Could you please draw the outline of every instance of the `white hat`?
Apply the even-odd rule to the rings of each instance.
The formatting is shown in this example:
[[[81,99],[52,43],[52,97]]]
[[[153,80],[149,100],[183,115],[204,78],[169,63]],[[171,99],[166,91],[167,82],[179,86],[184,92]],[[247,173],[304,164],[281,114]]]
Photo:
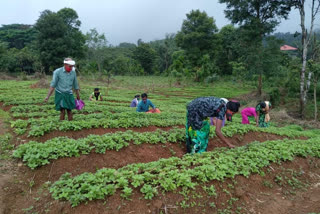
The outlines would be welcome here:
[[[229,101],[225,98],[220,98],[227,104]]]
[[[75,65],[75,61],[71,60],[64,60],[64,64],[66,64],[74,66]]]

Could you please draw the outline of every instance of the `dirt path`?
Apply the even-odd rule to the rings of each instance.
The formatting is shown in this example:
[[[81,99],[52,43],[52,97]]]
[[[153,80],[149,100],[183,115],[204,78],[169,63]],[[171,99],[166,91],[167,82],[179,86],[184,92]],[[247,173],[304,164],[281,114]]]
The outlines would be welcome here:
[[[250,178],[250,186],[247,185],[248,179],[240,178],[238,182],[239,185],[237,191],[241,193],[240,197],[247,205],[248,214],[299,214],[316,213],[320,212],[320,171],[319,166],[320,160],[315,158],[311,158],[311,161],[303,158],[297,158],[291,162],[285,162],[280,165],[273,165],[272,172],[264,178],[258,175],[252,175]],[[301,188],[297,183],[288,185],[288,181],[292,179],[292,172],[298,172],[300,176],[296,176],[305,186]],[[281,183],[276,182],[276,176],[281,176],[283,180]],[[269,185],[265,185],[267,180]]]
[[[6,193],[7,185],[10,180],[12,180],[13,174],[14,173],[12,169],[14,168],[13,165],[13,164],[10,160],[2,159],[1,152],[0,155],[0,214],[4,214],[5,213],[4,210],[6,197]],[[8,131],[6,127],[6,125],[2,119],[0,117],[0,135],[3,135],[7,133]],[[1,147],[0,147],[1,150],[3,148]]]

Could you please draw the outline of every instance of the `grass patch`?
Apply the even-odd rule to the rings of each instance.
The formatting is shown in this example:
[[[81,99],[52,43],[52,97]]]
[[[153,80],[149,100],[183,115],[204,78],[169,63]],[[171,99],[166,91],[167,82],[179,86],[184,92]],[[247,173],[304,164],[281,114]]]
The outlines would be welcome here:
[[[0,135],[0,160],[6,160],[11,158],[11,152],[14,148],[14,146],[15,145],[11,144],[12,136],[10,134],[6,134],[4,135]]]

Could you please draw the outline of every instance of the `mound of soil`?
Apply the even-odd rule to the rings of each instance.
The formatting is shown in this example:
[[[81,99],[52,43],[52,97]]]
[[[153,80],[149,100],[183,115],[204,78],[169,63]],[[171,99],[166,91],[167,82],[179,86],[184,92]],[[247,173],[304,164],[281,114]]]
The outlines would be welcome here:
[[[42,191],[43,187],[47,181],[53,182],[59,179],[62,174],[69,172],[74,176],[86,172],[94,172],[98,169],[105,167],[112,168],[119,168],[134,163],[145,163],[157,160],[161,158],[168,158],[172,156],[182,157],[185,153],[186,149],[184,143],[176,143],[174,144],[169,143],[165,144],[158,144],[152,145],[148,144],[134,145],[132,144],[127,147],[120,150],[119,152],[115,151],[108,151],[104,154],[98,154],[93,151],[89,154],[78,157],[64,158],[54,160],[48,165],[32,170],[15,160],[15,164],[19,165],[16,177],[5,184],[7,191],[4,195],[6,203],[6,209],[7,213],[15,213],[16,209],[21,209],[33,206],[41,213],[48,205],[46,201],[50,204],[56,204],[58,207],[53,208],[49,213],[61,213],[58,209],[67,209],[67,213],[86,213],[88,209],[96,213],[103,213],[97,209],[90,206],[85,208],[86,212],[82,212],[79,208],[69,210],[70,205],[64,202],[54,201],[47,195],[41,195],[41,203],[36,206],[33,205],[35,198],[39,197],[37,192]],[[234,145],[241,146],[247,144],[255,140],[263,141],[268,140],[283,139],[279,136],[265,133],[259,133],[249,132],[243,136],[237,135],[229,139]],[[208,150],[208,152],[218,147],[226,146],[216,138],[210,140]],[[135,213],[148,213],[145,200],[141,200],[139,207],[133,206]],[[116,195],[107,200],[112,200],[120,206],[122,202],[120,197],[117,193]],[[156,207],[160,208],[164,202],[163,199],[155,199],[158,201]],[[137,189],[133,201],[136,201],[141,195]],[[144,204],[143,212],[140,211],[141,202]],[[93,202],[93,204],[98,204],[101,209],[101,202]],[[157,203],[152,200],[152,204]],[[180,195],[174,197],[181,197]]]
[[[39,81],[31,85],[30,88],[49,88],[50,85],[47,79],[45,78],[41,78]]]
[[[18,79],[5,73],[1,73],[0,71],[0,80],[15,80]]]

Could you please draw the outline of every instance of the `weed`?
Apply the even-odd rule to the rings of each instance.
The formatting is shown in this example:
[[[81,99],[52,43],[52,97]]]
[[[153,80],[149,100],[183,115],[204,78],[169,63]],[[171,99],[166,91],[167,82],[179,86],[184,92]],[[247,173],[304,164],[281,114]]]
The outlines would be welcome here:
[[[264,186],[271,188],[273,188],[273,185],[270,181],[264,180],[263,183]]]

